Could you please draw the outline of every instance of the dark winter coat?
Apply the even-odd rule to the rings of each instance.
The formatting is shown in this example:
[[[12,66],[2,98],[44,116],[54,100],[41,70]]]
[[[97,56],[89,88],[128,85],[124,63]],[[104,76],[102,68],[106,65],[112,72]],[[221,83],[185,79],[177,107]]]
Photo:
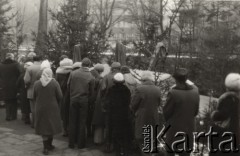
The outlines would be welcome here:
[[[17,81],[21,73],[20,65],[15,61],[13,60],[7,59],[1,63],[0,66],[0,78],[2,81],[3,92],[3,96],[5,100],[14,99],[15,99],[18,91],[17,86]]]
[[[235,92],[231,92],[229,91],[220,96],[218,103],[217,110],[212,113],[212,117],[213,121],[218,122],[219,127],[222,127],[222,130],[227,132],[231,132],[236,135],[238,144],[239,144],[240,129],[239,118],[238,119],[239,113],[239,99],[236,93]]]
[[[199,109],[199,95],[198,88],[195,86],[185,85],[185,87],[181,87],[177,86],[171,89],[169,92],[165,106],[163,108],[163,114],[167,125],[170,125],[170,129],[167,131],[166,136],[166,141],[170,146],[174,140],[174,137],[177,132],[185,132],[189,137],[191,143],[192,141],[192,136],[195,129],[195,117],[198,113]]]
[[[101,93],[101,99],[100,99],[102,107],[102,109],[105,113],[106,110],[104,110],[106,104],[107,96],[108,93],[110,88],[114,85],[113,78],[116,73],[117,72],[110,72],[110,73],[103,77],[103,78],[100,91]]]
[[[83,67],[81,68],[71,72],[68,83],[70,90],[70,98],[72,104],[72,102],[83,103],[90,103],[93,101],[94,89],[94,78],[90,72],[88,68],[83,68]]]
[[[29,114],[30,112],[30,105],[29,101],[27,97],[27,89],[25,85],[24,78],[25,72],[23,72],[18,79],[17,82],[18,89],[19,93],[19,97],[21,109],[23,114]]]
[[[69,117],[70,98],[70,95],[67,85],[70,74],[72,70],[68,68],[58,68],[56,71],[56,79],[59,84],[63,95],[63,99],[62,99],[60,104],[61,116],[63,121],[68,123]]]
[[[61,89],[57,81],[53,79],[47,86],[43,87],[42,83],[39,81],[35,82],[34,89],[34,99],[36,106],[35,110],[36,114],[35,119],[35,126],[36,134],[43,135],[51,135],[58,134],[62,132],[62,126],[60,112],[59,105],[62,99],[62,94]]]
[[[33,99],[33,89],[34,83],[38,80],[39,80],[40,77],[39,74],[41,67],[41,63],[34,62],[34,64],[27,68],[24,78],[24,80],[28,90],[27,93],[28,100],[29,99]]]
[[[107,97],[107,103],[106,108],[108,116],[109,116],[108,121],[107,121],[110,127],[112,133],[111,134],[112,138],[120,138],[125,135],[130,135],[130,129],[131,125],[129,124],[133,123],[130,121],[130,107],[129,109],[131,98],[131,94],[129,89],[123,84],[114,84],[109,90]]]
[[[105,116],[105,115],[102,110],[101,105],[101,93],[100,91],[102,83],[103,78],[100,75],[96,70],[92,70],[91,72],[92,74],[95,78],[95,82],[94,97],[96,97],[94,103],[94,107],[92,123],[93,125],[104,126],[105,124],[104,120]]]
[[[144,125],[153,125],[151,126],[159,125],[160,117],[158,113],[158,109],[161,103],[161,95],[160,88],[154,85],[154,83],[150,81],[146,81],[141,85],[138,86],[135,91],[133,97],[131,104],[131,106],[130,106],[132,110],[135,114],[135,135],[136,139],[141,139],[143,138],[142,134]]]

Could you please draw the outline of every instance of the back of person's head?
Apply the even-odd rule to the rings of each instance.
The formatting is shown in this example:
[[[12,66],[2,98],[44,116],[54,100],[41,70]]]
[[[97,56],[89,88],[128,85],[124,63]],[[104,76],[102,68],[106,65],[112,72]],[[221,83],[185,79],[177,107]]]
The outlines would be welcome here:
[[[51,70],[51,64],[48,60],[44,60],[41,64],[41,70],[43,70],[47,68],[50,68]]]
[[[233,91],[238,91],[236,92],[240,91],[240,75],[237,73],[231,73],[227,75],[225,79],[225,87],[228,89],[226,90]]]
[[[180,68],[176,69],[176,70],[173,75],[174,78],[177,82],[182,83],[186,83],[186,82],[188,78],[188,70],[184,68]]]
[[[34,56],[33,59],[33,61],[38,62],[42,61],[42,57],[40,56]]]
[[[66,58],[68,58],[68,56],[66,55],[61,55],[60,60],[61,61]]]
[[[113,78],[114,83],[117,84],[123,84],[125,81],[123,74],[119,72],[120,73],[116,73]]]
[[[102,73],[104,70],[104,66],[101,64],[96,64],[94,67],[94,68],[98,73]]]
[[[118,62],[113,62],[111,65],[111,70],[114,71],[120,71],[121,67],[121,64]]]
[[[154,81],[154,74],[153,76],[152,72],[148,71],[143,71],[141,74],[141,80],[144,81]]]
[[[91,60],[88,58],[84,58],[82,61],[82,67],[90,67],[91,65]]]
[[[104,64],[108,64],[108,58],[104,57],[101,59],[101,63]]]
[[[122,74],[126,74],[130,73],[130,68],[126,66],[122,66],[121,68],[121,72]]]
[[[14,60],[14,54],[12,53],[7,53],[6,55],[6,59],[13,60]]]

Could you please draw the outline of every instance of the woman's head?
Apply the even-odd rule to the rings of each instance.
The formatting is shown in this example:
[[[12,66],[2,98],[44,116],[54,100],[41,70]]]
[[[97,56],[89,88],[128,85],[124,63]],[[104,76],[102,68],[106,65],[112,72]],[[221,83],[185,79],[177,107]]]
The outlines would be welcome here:
[[[48,60],[44,60],[41,64],[41,70],[43,70],[47,68],[51,68],[51,65],[49,61]]]
[[[232,91],[240,91],[240,75],[237,73],[231,73],[227,75],[225,79],[225,86],[227,90]]]

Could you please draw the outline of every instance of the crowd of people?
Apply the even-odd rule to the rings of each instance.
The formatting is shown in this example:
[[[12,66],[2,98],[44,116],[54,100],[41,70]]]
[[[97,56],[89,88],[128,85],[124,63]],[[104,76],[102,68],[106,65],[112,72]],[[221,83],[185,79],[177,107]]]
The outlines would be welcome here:
[[[166,141],[169,145],[174,142],[175,134],[179,131],[185,132],[191,136],[195,126],[195,118],[198,114],[199,110],[199,92],[197,87],[192,83],[188,83],[188,73],[186,69],[182,68],[177,69],[173,76],[177,82],[169,92],[166,103],[162,103],[161,88],[155,85],[152,73],[148,71],[143,71],[141,77],[141,84],[134,78],[127,66],[123,66],[118,62],[113,62],[109,67],[107,58],[103,58],[100,63],[93,65],[90,59],[85,58],[80,62],[74,62],[65,55],[60,58],[59,66],[55,72],[52,71],[50,62],[41,58],[34,53],[31,53],[23,60],[16,62],[12,53],[8,53],[5,60],[0,65],[0,76],[3,86],[3,94],[6,107],[6,121],[17,120],[17,111],[19,102],[23,121],[35,129],[36,134],[41,135],[43,140],[43,153],[46,155],[56,147],[52,144],[54,135],[62,133],[63,136],[69,138],[69,143],[68,147],[72,149],[76,147],[80,149],[85,148],[87,139],[91,138],[95,145],[104,145],[104,152],[111,152],[115,151],[117,156],[127,156],[135,144],[140,150],[141,155],[149,155],[152,153],[145,153],[141,151],[144,140],[143,133],[143,127],[147,125],[157,126],[166,123],[172,126],[166,136]],[[237,134],[239,130],[239,121],[237,115],[238,105],[238,97],[235,92],[240,91],[240,77],[238,74],[230,75],[226,79],[226,86],[229,90],[221,98],[218,109],[212,115],[213,120],[223,122],[227,119],[231,118],[229,129]],[[225,108],[228,103],[236,103],[231,107]],[[190,153],[183,152],[178,155],[190,155]],[[176,152],[171,152],[167,155],[174,155]],[[164,121],[160,119],[162,114]]]

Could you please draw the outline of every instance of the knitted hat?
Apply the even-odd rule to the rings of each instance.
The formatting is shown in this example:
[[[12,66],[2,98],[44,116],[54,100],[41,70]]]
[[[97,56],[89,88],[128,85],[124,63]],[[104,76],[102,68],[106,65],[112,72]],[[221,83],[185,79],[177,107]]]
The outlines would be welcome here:
[[[94,67],[95,70],[101,73],[102,72],[104,71],[104,66],[101,64],[96,64]]]
[[[113,62],[111,66],[111,68],[121,68],[121,64],[118,62]]]
[[[113,78],[114,82],[119,83],[123,83],[125,81],[124,78],[123,74],[121,73],[116,73]]]
[[[60,62],[60,67],[65,67],[72,66],[73,65],[73,61],[71,59],[65,58],[61,61]]]
[[[84,58],[82,61],[82,66],[85,67],[89,67],[91,64],[91,60],[88,58]]]
[[[122,74],[126,74],[131,72],[130,71],[129,67],[125,66],[122,66],[121,69]]]

